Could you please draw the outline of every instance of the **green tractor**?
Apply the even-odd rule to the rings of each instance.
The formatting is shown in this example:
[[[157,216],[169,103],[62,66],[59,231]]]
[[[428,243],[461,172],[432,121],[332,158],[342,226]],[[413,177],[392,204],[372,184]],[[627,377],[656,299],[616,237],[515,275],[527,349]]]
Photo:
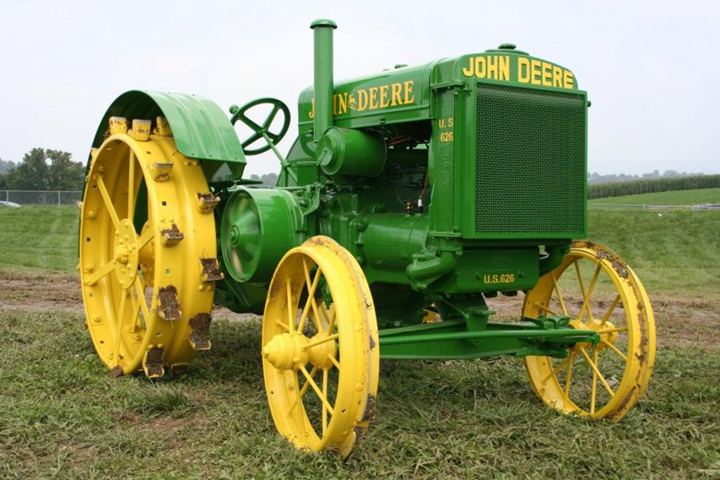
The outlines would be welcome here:
[[[209,336],[213,304],[239,312],[263,314],[261,351],[268,402],[277,429],[298,448],[349,455],[375,414],[380,358],[442,360],[472,359],[503,355],[523,356],[532,388],[547,405],[563,413],[618,421],[635,405],[649,383],[655,352],[654,318],[648,296],[633,270],[608,248],[584,239],[587,231],[587,96],[570,70],[504,44],[497,48],[411,67],[404,65],[346,82],[334,82],[332,38],[335,22],[320,19],[310,25],[314,32],[314,85],[299,93],[297,137],[286,156],[276,146],[290,129],[290,110],[280,100],[264,98],[230,109],[230,120],[215,103],[198,96],[139,91],[125,92],[110,105],[94,137],[81,211],[79,268],[88,329],[100,358],[116,377],[142,371],[151,379],[184,368],[198,352],[212,348]],[[268,189],[243,176],[247,156],[273,150],[282,164],[277,186]],[[521,311],[512,318],[493,319],[492,302],[514,305]],[[240,142],[233,126],[241,121],[253,134]],[[216,180],[220,168],[231,173],[231,180]],[[268,115],[258,121],[258,108]]]

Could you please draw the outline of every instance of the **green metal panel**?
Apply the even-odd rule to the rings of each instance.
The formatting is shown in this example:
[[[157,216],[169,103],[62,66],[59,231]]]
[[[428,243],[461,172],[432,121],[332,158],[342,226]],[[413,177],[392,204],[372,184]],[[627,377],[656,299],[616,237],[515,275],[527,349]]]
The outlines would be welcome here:
[[[220,161],[244,166],[246,162],[241,145],[229,120],[220,108],[212,101],[200,96],[177,93],[169,93],[133,90],[123,93],[111,104],[100,123],[93,141],[93,147],[99,147],[104,139],[110,116],[121,116],[130,119],[145,119],[154,120],[158,116],[164,116],[170,125],[178,150],[187,157],[203,160]]]
[[[334,116],[333,124],[341,127],[356,128],[429,119],[431,94],[429,86],[431,73],[436,62],[414,67],[401,67],[370,76],[343,82],[335,83],[333,101],[332,101]],[[299,128],[301,135],[313,129],[314,109],[313,87],[309,87],[301,92],[298,102]]]

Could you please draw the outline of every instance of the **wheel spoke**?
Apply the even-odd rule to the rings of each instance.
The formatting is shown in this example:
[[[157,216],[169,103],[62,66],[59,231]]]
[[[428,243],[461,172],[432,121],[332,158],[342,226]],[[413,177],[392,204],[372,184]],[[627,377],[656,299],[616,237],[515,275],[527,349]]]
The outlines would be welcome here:
[[[146,302],[144,289],[140,281],[136,277],[136,281],[134,283],[136,291],[138,303],[140,304],[140,311],[141,311],[147,328],[148,324],[150,320],[150,310]]]
[[[311,348],[324,343],[335,340],[339,338],[339,334],[333,334],[308,343],[303,347],[304,351]]]
[[[319,266],[311,283],[309,273],[305,259],[303,259],[303,265],[305,276],[305,280],[308,290],[308,298],[302,312],[297,330],[301,332],[303,331],[308,315],[310,308],[312,307],[315,315],[314,319],[317,315],[317,308],[314,297],[319,281],[321,274]],[[315,324],[318,331],[322,330],[320,329],[319,320],[315,319]]]
[[[578,316],[578,321],[581,323],[585,312],[587,310],[588,318],[592,318],[590,306],[590,300],[595,286],[601,270],[601,264],[598,264],[593,276],[590,284],[587,290],[584,295],[584,301]]]
[[[341,370],[339,361],[336,358],[331,352],[329,355],[328,353],[328,357],[338,371],[340,371]]]
[[[285,282],[286,286],[286,296],[288,321],[289,333],[294,331],[295,318],[293,310],[292,296],[290,280],[287,278]]]
[[[322,391],[324,398],[327,398],[328,384],[328,369],[323,369],[322,387]],[[325,403],[323,403],[322,416],[322,434],[324,437],[327,427],[327,415],[328,411],[326,407]]]
[[[620,294],[618,294],[611,305],[609,309],[603,317],[600,327],[606,324],[619,302],[620,302],[621,298]]]
[[[327,409],[331,415],[334,414],[333,407],[329,404],[328,400],[316,383],[310,375],[305,367],[301,365],[300,370],[303,374],[314,391],[323,404]]]
[[[576,354],[574,351],[571,351],[567,358],[558,363],[553,369],[543,380],[543,384],[547,383],[548,380],[559,373],[562,369],[566,367],[568,363],[573,361]]]
[[[152,227],[150,227],[142,233],[138,239],[138,250],[140,250],[146,246],[154,237],[154,231]]]
[[[555,274],[551,272],[551,277],[553,281],[555,291],[562,310],[564,315],[568,317],[568,311],[565,304],[556,279]]]
[[[579,266],[579,259],[577,259],[573,262],[575,268],[582,296],[585,297],[585,290],[581,272]]]
[[[567,367],[567,371],[565,381],[565,395],[569,400],[570,398],[570,388],[572,383],[574,362],[569,362]],[[575,354],[573,352],[571,355]]]
[[[134,153],[131,148],[129,151],[128,161],[129,165],[128,170],[128,191],[127,218],[132,222],[134,216],[135,196],[135,157]]]
[[[118,316],[116,324],[116,339],[114,349],[119,361],[120,346],[122,335],[123,319],[125,312],[126,305],[127,301],[127,297],[129,293],[126,289],[122,289],[121,292],[120,304],[118,310]]]
[[[597,386],[597,372],[593,370],[593,376],[591,390],[591,400],[590,413],[593,414],[595,413],[596,402]],[[598,353],[597,348],[593,347],[594,355],[594,361],[597,366],[598,363]]]
[[[285,331],[288,331],[288,325],[277,320],[275,320],[275,324],[277,325]]]
[[[336,316],[335,308],[334,303],[332,306],[330,318],[328,322],[328,325],[327,332],[332,332],[334,327]]]
[[[598,377],[605,388],[608,392],[611,397],[614,397],[614,392],[607,381],[598,368],[598,367],[592,360],[588,354],[583,347],[580,347],[580,351],[588,364],[593,370]]]
[[[596,331],[596,333],[601,334],[614,333],[618,333],[627,332],[629,328],[625,327],[618,327],[616,328],[610,328],[600,329]]]
[[[601,342],[623,359],[623,361],[627,362],[627,358],[626,356],[618,347],[604,339],[601,339]]]
[[[111,199],[107,190],[102,176],[97,176],[97,185],[107,211],[116,230],[119,226],[120,221]]]
[[[102,278],[114,271],[117,265],[116,260],[111,260],[106,264],[92,274],[84,283],[87,286],[91,286],[93,285]]]
[[[536,306],[546,312],[556,316],[560,316],[559,314],[548,306],[545,306],[543,305],[538,302],[536,302],[535,305]]]
[[[307,381],[303,385],[299,391],[298,395],[293,401],[291,405],[288,410],[288,412],[292,412],[292,411],[305,394],[308,389],[310,385]],[[317,367],[314,365],[310,372],[311,379],[313,378],[317,371]]]

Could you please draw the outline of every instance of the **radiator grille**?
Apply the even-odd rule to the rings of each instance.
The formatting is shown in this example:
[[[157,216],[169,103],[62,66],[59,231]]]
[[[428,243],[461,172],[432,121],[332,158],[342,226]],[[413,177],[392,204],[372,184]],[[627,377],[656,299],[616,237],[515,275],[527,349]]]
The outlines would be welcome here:
[[[586,130],[585,97],[581,92],[561,92],[478,84],[477,107],[476,208],[475,231],[485,237],[492,233],[507,237],[513,234],[549,236],[555,233],[560,237],[580,237],[585,235],[585,209],[587,181],[585,144]]]

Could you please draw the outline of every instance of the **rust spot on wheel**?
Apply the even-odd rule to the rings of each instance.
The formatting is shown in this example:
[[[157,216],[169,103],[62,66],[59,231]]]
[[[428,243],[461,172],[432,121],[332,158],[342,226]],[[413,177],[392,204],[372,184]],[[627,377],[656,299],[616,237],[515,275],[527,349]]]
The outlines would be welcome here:
[[[192,330],[190,335],[189,340],[194,349],[200,351],[206,351],[211,349],[211,343],[209,337],[209,332],[211,321],[211,315],[208,313],[201,313],[191,318],[189,324]]]
[[[176,286],[170,285],[169,286],[160,288],[158,292],[158,296],[160,304],[159,311],[160,317],[167,321],[175,321],[181,319],[181,313]]]

